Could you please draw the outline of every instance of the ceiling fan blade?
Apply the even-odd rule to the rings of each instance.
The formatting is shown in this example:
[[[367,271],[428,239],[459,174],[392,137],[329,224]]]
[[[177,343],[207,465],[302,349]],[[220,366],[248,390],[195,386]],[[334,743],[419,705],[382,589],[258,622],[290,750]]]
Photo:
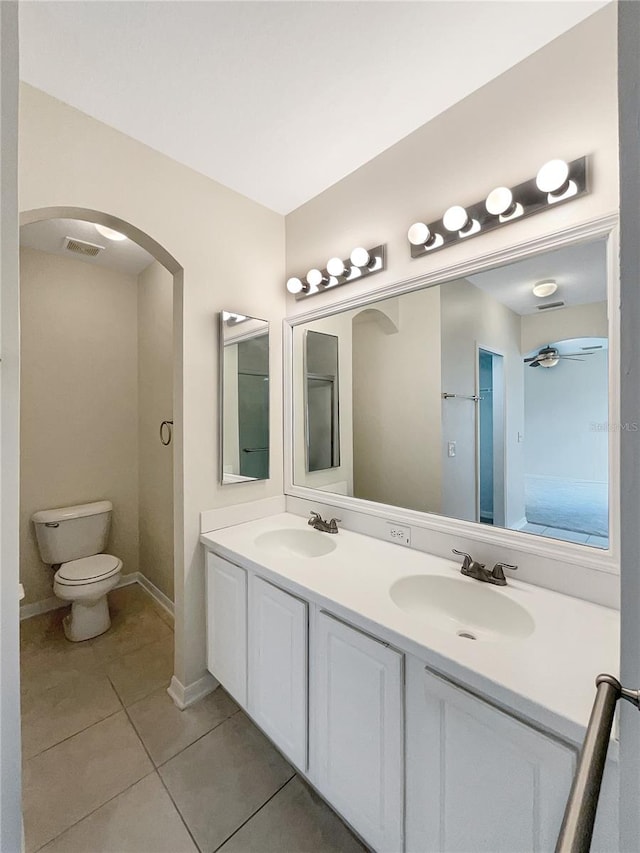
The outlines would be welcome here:
[[[578,352],[574,353],[571,353],[561,354],[560,357],[569,357],[580,356],[581,358],[585,356],[589,356],[593,354],[595,354],[591,352]]]
[[[585,360],[582,358],[578,358],[567,355],[562,355],[558,358],[569,360],[578,361],[582,362]]]
[[[537,360],[532,360],[530,364],[529,363],[529,367],[536,368],[540,366],[540,362]]]
[[[536,362],[539,358],[539,356],[534,356],[536,357],[532,357],[524,359],[524,363]]]

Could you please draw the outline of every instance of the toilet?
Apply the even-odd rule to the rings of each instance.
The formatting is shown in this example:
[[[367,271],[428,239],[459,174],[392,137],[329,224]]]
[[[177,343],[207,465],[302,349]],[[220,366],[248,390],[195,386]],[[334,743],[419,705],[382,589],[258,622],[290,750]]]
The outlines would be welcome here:
[[[102,552],[107,544],[113,507],[111,501],[99,501],[84,504],[36,512],[32,517],[35,528],[41,559],[56,569],[53,588],[56,596],[62,600],[71,602],[71,611],[63,621],[65,635],[71,642],[78,642],[95,637],[107,631],[111,623],[107,598],[108,593],[118,584],[123,564],[119,558]]]

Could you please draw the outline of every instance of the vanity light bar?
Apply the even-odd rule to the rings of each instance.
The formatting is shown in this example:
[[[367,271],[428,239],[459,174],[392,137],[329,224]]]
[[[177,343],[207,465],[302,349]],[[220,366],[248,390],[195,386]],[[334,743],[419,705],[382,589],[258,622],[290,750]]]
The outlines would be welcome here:
[[[449,208],[440,219],[428,225],[420,222],[414,223],[407,232],[413,258],[421,257],[473,237],[546,210],[553,206],[575,199],[587,193],[587,157],[581,157],[569,163],[562,160],[552,160],[542,166],[535,177],[512,188],[498,187],[492,190],[485,199],[466,208],[456,205]]]
[[[380,245],[368,250],[357,246],[351,253],[349,259],[343,260],[337,257],[331,258],[324,269],[313,268],[303,277],[290,277],[286,283],[287,290],[299,300],[357,280],[384,270],[386,266],[386,245]]]

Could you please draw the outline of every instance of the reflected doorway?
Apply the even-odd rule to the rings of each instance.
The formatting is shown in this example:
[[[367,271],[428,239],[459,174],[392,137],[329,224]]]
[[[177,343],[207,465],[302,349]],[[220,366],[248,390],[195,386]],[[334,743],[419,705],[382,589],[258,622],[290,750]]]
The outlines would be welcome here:
[[[505,527],[505,401],[504,358],[502,354],[478,346],[477,371],[478,382],[477,425],[477,521],[484,524]]]

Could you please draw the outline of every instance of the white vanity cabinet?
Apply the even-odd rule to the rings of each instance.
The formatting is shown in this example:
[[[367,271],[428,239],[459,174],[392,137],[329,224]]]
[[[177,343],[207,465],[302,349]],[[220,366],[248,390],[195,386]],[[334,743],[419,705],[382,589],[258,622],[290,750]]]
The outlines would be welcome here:
[[[207,601],[207,667],[214,676],[243,708],[247,708],[247,571],[207,551],[206,589]]]
[[[409,659],[407,673],[407,781],[406,824],[408,853],[469,853],[505,853],[554,850],[576,762],[576,754],[573,749],[514,718],[482,700],[427,671],[419,661]]]
[[[254,720],[292,762],[304,772],[307,768],[307,713],[308,607],[307,603],[254,575],[249,578],[249,610],[248,633],[249,640],[248,709]]]
[[[311,655],[310,778],[319,791],[376,851],[394,853],[403,850],[403,755],[403,654],[342,622],[323,611],[316,611],[311,633]]]

